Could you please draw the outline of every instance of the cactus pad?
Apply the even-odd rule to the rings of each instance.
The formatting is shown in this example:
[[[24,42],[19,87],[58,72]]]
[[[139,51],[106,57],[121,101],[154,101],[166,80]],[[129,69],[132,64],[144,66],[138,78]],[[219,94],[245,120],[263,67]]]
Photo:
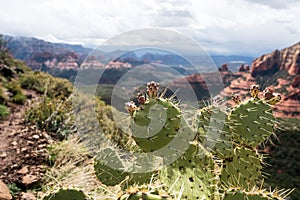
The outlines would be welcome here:
[[[97,158],[94,167],[96,174],[97,177],[99,181],[106,185],[111,186],[118,184],[118,183],[126,178],[127,174],[122,171],[123,170],[114,169],[107,165],[107,162],[114,163],[116,167],[117,166],[123,166],[123,164],[121,161],[121,159],[117,153],[112,149],[108,148],[103,150],[102,151],[103,158]]]
[[[192,144],[185,154],[170,166],[163,169],[160,174],[160,178],[163,184],[172,188],[170,192],[174,195],[180,191],[183,186],[183,190],[181,199],[191,200],[198,199],[211,199],[213,195],[214,180],[214,175],[212,169],[214,169],[214,164],[212,160],[207,158],[205,155],[200,155],[196,145]]]
[[[167,145],[176,135],[180,127],[181,119],[181,113],[177,106],[167,99],[159,98],[148,100],[145,104],[140,106],[140,109],[135,111],[133,114],[131,122],[131,129],[133,133],[133,137],[137,143],[144,152],[152,152],[157,150]]]
[[[242,190],[235,188],[230,188],[227,192],[226,190],[223,200],[284,200],[284,198],[274,192],[269,192],[265,190],[257,189],[255,189],[255,188],[248,192],[244,190]]]
[[[270,137],[273,132],[274,119],[271,106],[261,100],[253,99],[253,98],[240,104],[233,108],[230,114],[229,118],[231,122],[230,128],[233,133],[233,137],[236,142],[248,146],[254,147],[265,141],[266,139]]]
[[[218,107],[212,106],[201,109],[197,117],[198,126],[199,142],[203,144],[207,149],[213,153],[215,153],[218,157],[222,158],[233,157],[233,144],[231,136],[231,132],[229,128],[228,123],[227,115]]]
[[[94,167],[96,175],[99,181],[108,186],[113,186],[118,184],[122,181],[128,178],[128,182],[131,184],[137,183],[141,184],[143,183],[147,183],[150,181],[152,174],[150,173],[133,173],[125,172],[125,168],[126,164],[121,162],[123,161],[121,159],[115,150],[110,148],[108,148],[103,150],[102,155],[103,155],[102,159],[97,157]],[[118,169],[113,168],[109,167],[107,162],[114,163],[117,168],[118,166]],[[119,167],[122,166],[124,167]]]
[[[87,198],[83,192],[78,190],[72,189],[62,189],[57,192],[53,194],[51,194],[43,198],[45,199],[42,200],[86,200]]]
[[[240,187],[247,190],[255,186],[256,182],[259,178],[261,174],[262,165],[261,167],[262,157],[256,151],[243,147],[237,147],[234,151],[234,157],[225,159],[223,163],[223,167],[220,179],[223,184],[224,182],[224,185],[235,186]]]
[[[117,199],[119,200],[170,200],[172,199],[167,196],[167,195],[153,194],[149,192],[145,192],[137,191],[137,192],[130,194],[125,194],[121,196],[121,197]]]

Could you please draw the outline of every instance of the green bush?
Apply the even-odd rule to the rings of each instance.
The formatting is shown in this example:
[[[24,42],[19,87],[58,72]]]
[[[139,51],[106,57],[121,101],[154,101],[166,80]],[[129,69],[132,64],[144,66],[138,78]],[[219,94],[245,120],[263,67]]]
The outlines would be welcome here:
[[[9,114],[10,113],[8,108],[4,105],[0,104],[0,118],[4,118],[8,116]]]
[[[22,105],[24,104],[26,100],[26,96],[22,93],[22,90],[20,84],[17,80],[13,80],[7,84],[7,88],[10,93],[11,93],[11,97],[10,98],[11,102]]]
[[[27,98],[26,96],[21,93],[18,93],[12,97],[11,100],[12,102],[16,104],[23,105],[25,102]]]
[[[68,97],[72,92],[72,83],[65,79],[57,78],[53,77],[47,73],[35,71],[36,72],[30,72],[23,75],[20,80],[21,87],[25,89],[31,89],[36,91],[41,94],[46,93],[47,96],[51,98],[59,96]]]
[[[32,72],[25,74],[20,78],[20,83],[22,88],[27,89],[35,89],[33,88],[37,86],[35,85],[39,82],[38,81],[34,75],[34,73]]]
[[[65,100],[61,97],[54,98],[52,99],[48,97],[43,97],[42,101],[32,107],[26,112],[25,119],[25,123],[33,124],[40,128],[40,129],[45,130],[48,132],[56,133],[57,138],[63,138],[70,133],[72,133],[74,128],[74,123],[72,111],[72,103],[70,99]]]
[[[21,190],[21,188],[20,188],[14,183],[10,184],[7,185],[10,192],[13,198],[17,198],[17,197],[19,194]]]
[[[16,80],[12,80],[12,81],[8,83],[6,87],[7,87],[8,91],[13,95],[11,96],[14,96],[18,94],[22,94],[22,90],[20,85],[18,81]]]
[[[3,91],[3,87],[1,83],[0,84],[0,104],[4,104],[6,100],[6,99],[5,95]]]

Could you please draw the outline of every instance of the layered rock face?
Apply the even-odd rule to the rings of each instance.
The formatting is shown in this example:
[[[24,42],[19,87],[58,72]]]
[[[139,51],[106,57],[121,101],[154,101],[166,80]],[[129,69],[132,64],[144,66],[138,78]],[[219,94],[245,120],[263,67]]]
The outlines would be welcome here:
[[[215,96],[233,81],[239,77],[239,73],[234,73],[230,71],[224,70],[226,68],[223,67],[219,68],[219,72],[208,73],[200,74],[194,74],[187,76],[184,78],[176,80],[173,84],[174,88],[175,87],[180,89],[178,90],[185,91],[186,88],[191,87],[193,88],[198,99],[199,100],[204,100]]]
[[[233,94],[241,94],[242,98],[249,94],[249,89],[250,85],[255,84],[259,84],[263,89],[268,86],[272,86],[275,90],[275,92],[281,93],[282,99],[279,103],[274,106],[276,112],[275,114],[279,117],[287,117],[300,118],[300,48],[300,43],[298,43],[282,50],[276,50],[269,54],[264,55],[254,60],[251,67],[250,72],[245,71],[241,70],[235,75],[240,77],[233,80],[228,87],[221,91],[221,95],[229,97]],[[233,102],[229,101],[229,104],[233,104]]]
[[[279,50],[275,50],[275,51],[269,54],[264,55],[254,60],[252,64],[251,75],[254,77],[258,75],[263,75],[270,74],[274,73],[279,70],[283,70],[287,71],[291,75],[295,75],[300,73],[300,43],[296,44],[280,51]]]

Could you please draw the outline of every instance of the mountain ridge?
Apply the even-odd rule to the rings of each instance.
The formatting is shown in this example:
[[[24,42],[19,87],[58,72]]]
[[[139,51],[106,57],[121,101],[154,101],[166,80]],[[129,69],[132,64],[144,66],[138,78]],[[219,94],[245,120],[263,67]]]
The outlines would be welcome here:
[[[98,55],[97,59],[105,64],[105,63],[121,57],[129,59],[130,58],[133,63],[129,64],[138,64],[149,61],[159,63],[170,65],[180,65],[186,63],[181,56],[177,56],[168,54],[158,54],[153,52],[149,53],[145,52],[144,54],[140,55],[135,55],[130,52],[118,50],[111,52],[105,52],[100,49],[93,49],[85,47],[81,45],[77,45],[61,43],[53,43],[39,39],[31,37],[27,37],[19,36],[15,37],[11,36],[5,36],[8,40],[8,47],[13,55],[18,59],[23,61],[29,66],[34,69],[38,69],[42,68],[47,60],[51,63],[51,59],[56,59],[55,67],[60,68],[57,64],[60,61],[66,62],[60,65],[61,66],[67,65],[65,66],[73,65],[76,70],[88,55],[89,53]],[[246,64],[250,64],[254,58],[249,56],[233,55],[211,55],[211,57],[215,63],[218,67],[225,63],[233,63],[233,64],[229,64],[233,71],[237,71],[238,64],[234,64],[235,61],[241,61]],[[67,69],[69,67],[61,67]],[[71,62],[69,57],[71,56]]]

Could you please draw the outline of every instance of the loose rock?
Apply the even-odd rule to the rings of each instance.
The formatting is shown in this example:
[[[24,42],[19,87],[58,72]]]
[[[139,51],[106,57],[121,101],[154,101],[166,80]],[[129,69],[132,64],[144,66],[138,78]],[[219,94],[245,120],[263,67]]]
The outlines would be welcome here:
[[[6,183],[5,185],[4,182],[0,180],[0,200],[12,200],[12,197],[7,186],[6,187]]]
[[[34,184],[35,183],[39,181],[39,178],[37,176],[31,175],[27,175],[22,178],[22,182],[21,183],[26,187],[27,187]]]
[[[27,193],[23,192],[22,192],[20,196],[20,200],[36,200],[36,197],[30,192],[25,192]]]
[[[19,174],[27,174],[29,171],[27,167],[24,167],[17,172]]]

